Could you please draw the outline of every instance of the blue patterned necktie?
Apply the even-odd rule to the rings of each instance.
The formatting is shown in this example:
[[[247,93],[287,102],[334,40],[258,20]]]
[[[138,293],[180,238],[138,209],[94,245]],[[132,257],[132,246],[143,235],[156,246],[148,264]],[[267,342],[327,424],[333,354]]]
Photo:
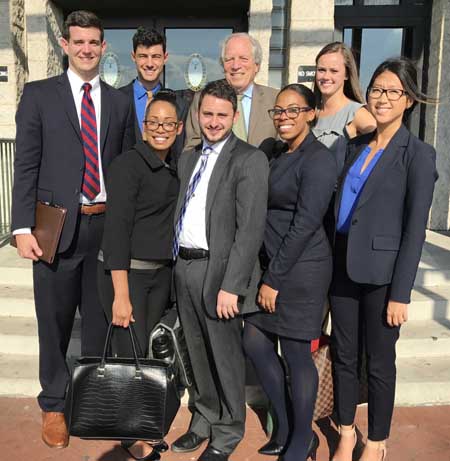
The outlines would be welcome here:
[[[182,229],[183,225],[183,221],[186,213],[187,207],[200,181],[202,175],[206,168],[207,163],[209,156],[212,151],[211,147],[207,146],[202,151],[200,167],[191,179],[187,189],[177,222],[175,226],[175,233],[173,241],[172,250],[173,257],[174,261],[177,257],[179,252],[179,239]]]

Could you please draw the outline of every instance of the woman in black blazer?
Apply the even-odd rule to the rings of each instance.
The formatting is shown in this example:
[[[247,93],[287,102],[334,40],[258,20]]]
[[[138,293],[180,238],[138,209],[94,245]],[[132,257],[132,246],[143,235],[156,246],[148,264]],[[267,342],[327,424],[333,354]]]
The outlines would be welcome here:
[[[359,341],[363,337],[366,352],[369,391],[368,406],[368,440],[361,461],[383,461],[386,454],[385,442],[389,434],[394,403],[396,371],[395,362],[395,345],[399,335],[400,325],[407,320],[408,305],[425,237],[425,230],[437,175],[435,164],[436,154],[434,149],[411,134],[402,122],[417,102],[429,102],[417,88],[417,71],[410,61],[402,58],[385,61],[375,71],[367,91],[368,108],[377,121],[376,132],[350,140],[343,174],[338,183],[335,207],[334,270],[330,293],[335,390],[335,406],[340,424],[340,441],[333,459],[337,461],[351,461],[356,439],[354,420],[358,395],[358,359]]]
[[[319,440],[311,428],[318,381],[317,371],[312,360],[310,341],[320,336],[323,307],[331,280],[332,266],[331,250],[323,225],[323,219],[331,199],[337,176],[336,162],[331,152],[309,132],[315,117],[315,99],[313,93],[304,85],[292,84],[282,89],[277,97],[275,107],[269,111],[279,135],[285,142],[281,153],[272,160],[270,166],[268,212],[261,261],[264,271],[258,297],[262,311],[246,316],[244,335],[244,349],[254,365],[260,381],[270,401],[273,410],[274,428],[271,440],[258,452],[270,455],[281,455],[279,461],[304,461],[310,457],[314,460]],[[278,340],[289,370],[292,403],[287,410],[286,377],[278,352]],[[288,414],[292,408],[292,420],[288,421]]]
[[[127,328],[132,321],[142,355],[146,355],[151,331],[158,322],[169,302],[172,274],[172,250],[174,214],[179,190],[179,185],[171,149],[184,124],[178,118],[174,92],[170,90],[161,90],[149,104],[146,110],[143,131],[144,140],[139,142],[130,150],[120,155],[110,166],[107,179],[107,189],[108,193],[102,250],[99,256],[98,275],[100,297],[108,318],[115,325]],[[113,337],[113,352],[119,356],[133,356],[128,330],[118,328]],[[139,449],[145,454],[140,459],[151,457],[150,447],[141,445],[132,448],[134,457]],[[130,447],[123,442],[122,446],[130,452]]]

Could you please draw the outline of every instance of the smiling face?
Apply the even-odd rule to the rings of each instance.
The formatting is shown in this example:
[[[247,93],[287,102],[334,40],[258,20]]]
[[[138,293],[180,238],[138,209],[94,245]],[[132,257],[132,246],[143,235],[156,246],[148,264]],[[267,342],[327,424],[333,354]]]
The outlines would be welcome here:
[[[278,116],[280,117],[273,120],[276,129],[281,139],[287,142],[291,150],[295,149],[303,140],[309,132],[309,123],[313,121],[315,116],[314,108],[309,108],[306,99],[301,95],[295,91],[291,90],[287,90],[280,93],[276,100],[275,109],[302,108],[308,108],[311,110],[299,112],[295,118],[290,118],[284,111]]]
[[[252,44],[248,38],[244,37],[234,37],[227,42],[224,53],[223,61],[223,65],[225,77],[229,84],[235,89],[237,93],[241,93],[245,91],[249,85],[253,82],[255,78],[260,66],[255,63]]]
[[[408,95],[404,94],[396,101],[389,100],[385,91],[379,99],[371,97],[370,92],[369,91],[368,102],[368,108],[376,120],[378,126],[384,126],[390,124],[396,124],[401,125],[404,113],[404,112],[412,106],[413,101]],[[400,80],[396,74],[389,71],[385,71],[376,78],[372,84],[372,88],[377,88],[386,90],[390,89],[405,90]]]
[[[209,143],[213,144],[219,142],[227,137],[231,132],[233,124],[237,118],[237,114],[233,110],[233,106],[230,101],[207,94],[203,97],[199,110],[199,123],[201,131],[203,135]]]
[[[148,47],[143,46],[145,45],[138,45],[135,52],[131,52],[132,59],[135,63],[138,74],[138,78],[145,88],[151,89],[157,85],[159,81],[161,73],[163,72],[164,66],[168,58],[168,53],[163,51],[162,43]]]
[[[167,152],[174,143],[177,135],[181,134],[183,126],[182,122],[178,120],[175,107],[170,103],[166,101],[160,101],[156,100],[151,104],[147,113],[143,129],[143,138],[151,147],[157,151]],[[167,132],[167,128],[173,128],[173,130]],[[166,129],[164,128],[163,123],[166,123]],[[155,129],[156,124],[157,128]]]
[[[65,53],[68,57],[69,67],[72,71],[85,81],[91,81],[98,73],[100,60],[106,49],[106,42],[101,40],[101,31],[93,27],[84,28],[77,26],[72,26],[68,29],[70,34],[68,40],[61,38],[61,45]]]
[[[331,96],[339,92],[344,92],[344,84],[348,77],[347,74],[344,57],[341,52],[334,52],[332,53],[328,53],[323,55],[318,59],[316,69],[316,84],[323,97],[324,96]]]

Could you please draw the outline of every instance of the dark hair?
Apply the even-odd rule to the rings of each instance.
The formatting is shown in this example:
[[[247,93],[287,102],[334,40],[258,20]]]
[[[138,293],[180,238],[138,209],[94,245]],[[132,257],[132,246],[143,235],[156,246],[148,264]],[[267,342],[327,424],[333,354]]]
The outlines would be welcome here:
[[[177,116],[177,120],[180,120],[180,110],[176,101],[176,92],[170,89],[162,89],[155,95],[146,108],[145,114],[145,118],[147,118],[148,113],[153,104],[158,101],[163,101],[168,103],[172,105],[175,109]]]
[[[147,28],[143,26],[139,26],[136,31],[132,38],[133,46],[133,51],[136,52],[137,47],[141,45],[147,48],[153,46],[158,45],[162,45],[163,51],[165,54],[166,50],[166,41],[164,36],[156,30]]]
[[[222,99],[229,101],[232,105],[234,114],[237,110],[237,97],[236,92],[232,86],[224,79],[208,83],[201,91],[199,99],[199,109],[205,95],[210,95]]]
[[[103,42],[104,38],[104,31],[102,23],[98,16],[92,12],[83,10],[78,10],[70,13],[67,17],[64,23],[62,31],[62,36],[67,42],[70,38],[70,27],[95,28],[99,30],[100,32],[101,41]]]
[[[282,88],[277,95],[277,98],[282,93],[286,91],[293,91],[300,95],[300,96],[304,98],[307,105],[311,110],[315,110],[316,101],[316,97],[312,90],[303,84],[293,83],[294,84],[289,84]],[[310,126],[314,126],[316,119],[314,118],[309,124]]]
[[[407,95],[414,101],[410,108],[405,110],[404,118],[406,119],[413,110],[417,103],[434,104],[438,103],[437,99],[428,96],[421,91],[418,86],[418,73],[417,68],[411,60],[405,57],[387,59],[377,67],[372,76],[366,92],[366,99],[368,96],[368,91],[373,85],[377,77],[383,73],[388,71],[396,75],[399,79]]]
[[[320,58],[324,55],[334,53],[339,53],[343,56],[347,80],[345,80],[343,89],[345,96],[352,100],[360,103],[364,103],[363,97],[361,91],[356,63],[351,49],[345,44],[341,42],[332,42],[322,48],[316,57],[316,68]],[[316,96],[317,104],[320,105],[321,101],[321,94],[315,81],[314,83],[314,93]]]

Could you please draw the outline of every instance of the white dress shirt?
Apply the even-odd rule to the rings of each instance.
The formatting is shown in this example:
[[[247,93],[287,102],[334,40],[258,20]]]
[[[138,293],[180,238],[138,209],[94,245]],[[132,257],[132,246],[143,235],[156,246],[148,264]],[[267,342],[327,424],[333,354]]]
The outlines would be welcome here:
[[[88,82],[92,87],[90,93],[95,108],[97,127],[98,153],[99,153],[98,163],[100,179],[100,192],[92,202],[81,194],[80,195],[80,203],[87,204],[106,201],[106,193],[103,174],[100,144],[101,107],[101,95],[100,78],[97,74],[95,78]],[[81,128],[81,107],[83,95],[84,94],[83,85],[86,82],[82,79],[69,68],[67,74],[71,88],[80,124],[80,130]]]
[[[179,238],[179,246],[192,249],[201,249],[208,250],[209,248],[206,236],[206,203],[208,186],[215,165],[223,147],[229,138],[229,135],[226,139],[210,146],[204,138],[202,150],[209,146],[212,150],[208,155],[208,160],[204,171],[196,188],[194,193],[187,206],[183,221],[182,229]],[[200,167],[201,161],[201,156],[200,156],[190,178],[190,182]]]
[[[91,203],[87,198],[80,194],[80,203],[87,204],[106,201],[106,193],[102,168],[100,145],[100,132],[101,110],[101,94],[100,79],[98,75],[89,82],[92,87],[90,93],[95,108],[97,127],[98,150],[99,156],[98,161],[100,180],[100,192]],[[83,86],[86,82],[82,79],[69,68],[67,71],[68,78],[75,104],[81,129],[81,108],[83,93],[84,93]],[[13,231],[13,235],[26,234],[31,234],[31,228],[21,228]]]

